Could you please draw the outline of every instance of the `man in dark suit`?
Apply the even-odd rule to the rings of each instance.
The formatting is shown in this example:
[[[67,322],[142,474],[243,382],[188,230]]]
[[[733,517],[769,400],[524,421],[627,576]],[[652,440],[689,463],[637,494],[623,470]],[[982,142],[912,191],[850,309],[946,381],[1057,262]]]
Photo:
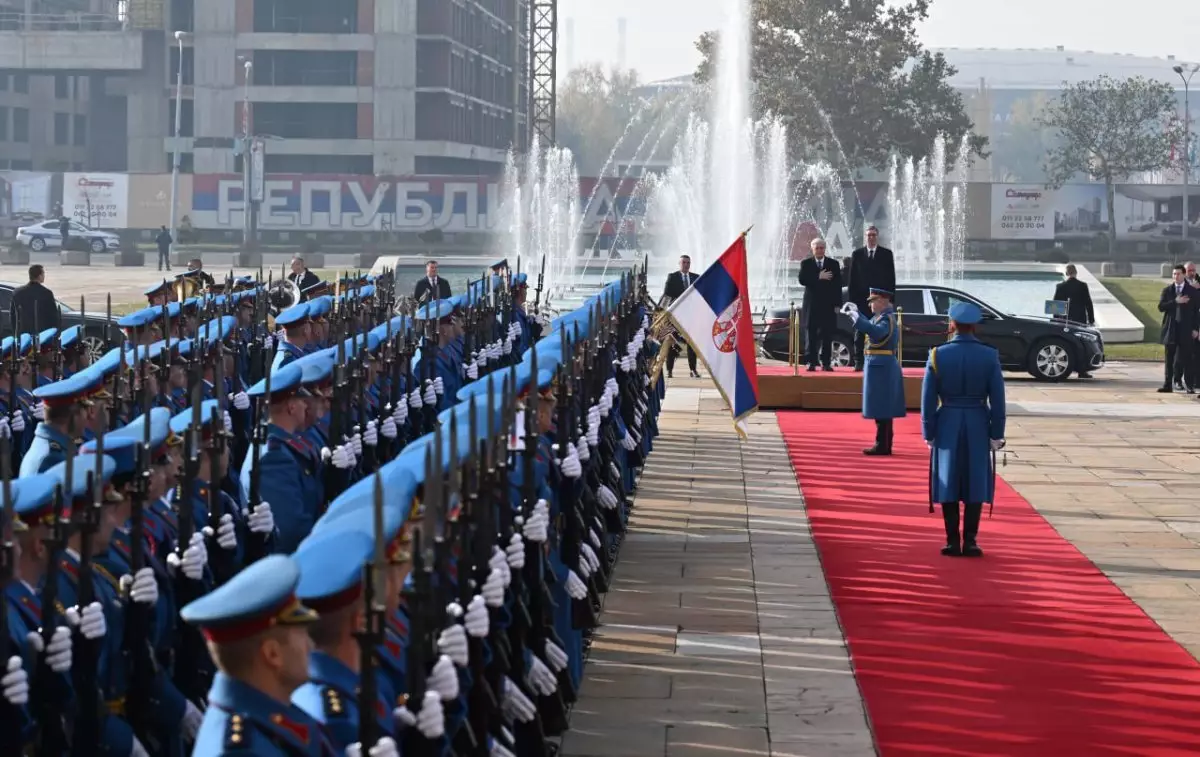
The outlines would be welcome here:
[[[832,334],[836,324],[837,313],[842,304],[842,276],[839,262],[826,256],[826,241],[817,237],[810,243],[813,255],[800,263],[799,282],[804,288],[803,311],[805,326],[804,358],[809,372],[815,371],[819,360],[824,371],[831,371],[831,348]]]
[[[296,253],[291,261],[289,279],[296,284],[300,292],[318,283],[319,279],[316,274],[309,270],[302,256]]]
[[[851,257],[851,263],[845,275],[848,301],[855,303],[860,312],[869,312],[867,301],[872,288],[894,293],[896,286],[895,264],[892,250],[878,245],[879,232],[876,226],[871,225],[866,228],[866,245],[853,251]],[[863,367],[864,334],[860,331],[855,333],[854,350],[855,370],[861,371]]]
[[[1193,374],[1192,352],[1194,341],[1200,331],[1200,319],[1197,308],[1200,303],[1200,291],[1187,284],[1184,265],[1175,265],[1173,271],[1173,281],[1162,290],[1158,309],[1162,314],[1161,341],[1165,348],[1164,385],[1157,391],[1170,394],[1181,376],[1185,389],[1190,394],[1195,394],[1195,378]]]
[[[27,332],[32,333],[50,328],[61,328],[61,312],[51,290],[44,285],[44,266],[35,264],[30,266],[28,272],[29,282],[14,291],[11,302],[12,331],[16,335]]]
[[[660,304],[665,306],[682,295],[699,277],[690,272],[690,256],[682,255],[679,260],[679,270],[668,275]],[[682,348],[677,342],[666,356],[666,369],[668,378],[672,377],[674,364],[677,357]],[[698,378],[696,354],[689,343],[687,347],[687,358],[691,377]]]
[[[1054,300],[1058,301],[1067,302],[1067,319],[1073,322],[1094,325],[1095,321],[1094,309],[1088,285],[1077,279],[1077,270],[1075,265],[1070,264],[1065,267],[1065,279],[1057,285],[1054,294]],[[1091,378],[1085,366],[1078,374],[1079,378]]]
[[[431,260],[426,263],[426,274],[424,278],[417,280],[413,296],[420,304],[429,300],[448,299],[452,295],[449,282],[438,275],[438,262]]]

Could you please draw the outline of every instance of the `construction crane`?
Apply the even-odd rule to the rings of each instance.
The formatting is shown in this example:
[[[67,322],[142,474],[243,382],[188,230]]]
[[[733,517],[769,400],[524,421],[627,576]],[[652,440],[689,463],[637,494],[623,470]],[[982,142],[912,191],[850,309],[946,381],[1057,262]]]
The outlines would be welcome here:
[[[542,146],[555,144],[556,100],[556,77],[558,0],[530,0],[529,93],[528,123],[529,127],[529,145],[536,136]]]

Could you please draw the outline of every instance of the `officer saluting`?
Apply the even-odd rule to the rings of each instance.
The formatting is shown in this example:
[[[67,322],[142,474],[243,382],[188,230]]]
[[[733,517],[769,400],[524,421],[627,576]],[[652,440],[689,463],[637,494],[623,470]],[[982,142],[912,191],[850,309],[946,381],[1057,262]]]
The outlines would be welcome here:
[[[847,303],[841,310],[852,318],[855,330],[865,334],[867,341],[865,351],[865,369],[863,377],[863,416],[876,422],[876,437],[874,446],[863,450],[863,455],[892,455],[893,419],[906,416],[906,407],[900,359],[900,325],[891,301],[892,295],[890,291],[872,288],[867,299],[874,317],[868,318],[860,313],[852,303]]]
[[[955,336],[949,341],[930,350],[923,383],[921,411],[923,436],[931,451],[931,512],[933,503],[942,504],[947,543],[942,550],[943,555],[980,557],[983,553],[976,543],[983,502],[993,502],[995,478],[992,453],[1002,447],[1006,421],[1004,387],[997,350],[977,339],[974,332],[983,315],[973,303],[960,302],[950,307],[949,316]],[[959,502],[965,505],[961,547],[959,539]]]
[[[182,619],[202,629],[218,671],[208,697],[209,705],[198,733],[192,757],[212,757],[232,753],[269,757],[292,756],[330,757],[336,754],[324,737],[319,724],[289,701],[293,691],[308,679],[308,658],[311,647],[307,626],[318,618],[315,612],[301,604],[294,593],[301,577],[297,566],[288,556],[272,555],[253,563],[218,589],[182,608]]]

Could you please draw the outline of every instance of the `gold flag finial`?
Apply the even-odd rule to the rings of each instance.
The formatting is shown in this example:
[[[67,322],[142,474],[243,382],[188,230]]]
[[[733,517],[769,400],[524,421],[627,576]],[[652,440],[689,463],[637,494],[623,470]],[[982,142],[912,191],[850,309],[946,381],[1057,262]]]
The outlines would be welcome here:
[[[742,238],[744,238],[749,234],[753,227],[752,223],[751,226],[747,227],[745,231],[742,232],[741,237]]]

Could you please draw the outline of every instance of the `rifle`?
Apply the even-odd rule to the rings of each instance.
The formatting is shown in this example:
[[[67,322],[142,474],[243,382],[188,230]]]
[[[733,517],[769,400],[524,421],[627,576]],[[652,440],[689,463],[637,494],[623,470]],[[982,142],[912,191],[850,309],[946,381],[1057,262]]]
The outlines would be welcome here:
[[[20,412],[24,415],[19,405],[18,385],[19,365],[17,358],[19,347],[19,323],[16,323],[9,358],[8,368],[9,376],[7,406],[8,416],[7,420],[11,423],[13,414]],[[14,433],[12,447],[7,457],[13,470],[19,470],[24,445],[17,441]]]
[[[125,609],[127,618],[122,641],[122,652],[130,671],[128,698],[135,706],[126,708],[130,718],[136,718],[133,723],[135,731],[143,738],[154,729],[149,717],[151,712],[148,697],[156,672],[156,666],[150,641],[151,614],[153,610],[150,606],[129,602]],[[142,439],[136,450],[135,469],[131,490],[130,542],[130,573],[135,576],[146,565],[145,504],[149,494],[152,471],[151,426],[150,409],[144,400]],[[144,362],[138,362],[143,379],[145,375]],[[102,444],[98,438],[97,452]]]
[[[252,433],[250,478],[247,505],[251,511],[261,503],[261,454],[267,444],[270,421],[270,404],[272,372],[265,362],[269,351],[263,350],[265,382],[265,393],[257,398],[256,407],[255,425]],[[259,536],[249,531],[248,527],[244,526],[242,535],[244,546],[244,567],[251,564],[267,555],[268,539],[266,535]]]
[[[14,532],[15,504],[11,489],[11,478],[12,464],[9,436],[0,436],[0,485],[3,497],[2,517],[0,517],[0,591],[6,592],[7,588],[16,576]],[[19,734],[21,725],[21,709],[6,702],[0,709],[0,727],[4,728],[4,733]],[[0,616],[0,642],[7,651],[9,645],[8,605],[6,601]]]
[[[69,525],[64,516],[72,485],[72,463],[68,461],[64,484],[56,485],[53,520],[44,542],[47,549],[48,565],[41,597],[41,626],[39,630],[44,649],[48,648],[57,624],[55,617],[58,605],[58,584],[61,554],[67,549]],[[62,720],[62,701],[54,695],[58,675],[47,664],[45,656],[40,655],[33,680],[31,706],[35,713],[36,733],[33,740],[38,755],[61,755],[69,746]],[[74,450],[69,448],[67,460],[71,460]]]
[[[345,412],[343,405],[346,400],[346,354],[345,341],[340,333],[337,333],[337,359],[332,372],[332,385],[329,402],[329,435],[327,442],[331,455],[341,442],[344,434],[343,427]],[[340,490],[339,483],[345,481],[345,475],[333,463],[331,459],[326,461],[323,469],[325,500],[321,506],[323,514],[332,493]],[[340,332],[340,323],[337,330]]]
[[[216,526],[222,517],[221,483],[227,473],[223,465],[225,460],[226,440],[223,421],[225,416],[219,404],[211,410],[210,425],[211,432],[207,452],[209,467],[209,479],[207,508],[210,525]],[[208,549],[209,559],[216,585],[220,585],[231,578],[236,571],[232,554],[215,543],[215,529],[214,535],[208,538],[210,545]],[[223,360],[223,355],[218,358]]]
[[[385,640],[386,608],[383,596],[385,592],[384,571],[387,567],[383,532],[384,524],[384,506],[382,476],[377,470],[374,475],[373,519],[374,523],[374,548],[372,557],[363,568],[363,599],[365,615],[364,629],[356,632],[360,652],[359,723],[358,740],[364,750],[375,744],[380,736],[379,724],[375,715],[378,696],[375,673],[377,662],[378,648]]]
[[[407,692],[406,704],[413,714],[419,714],[423,703],[429,671],[429,654],[437,658],[433,629],[428,619],[431,578],[423,545],[422,530],[432,527],[429,509],[427,506],[421,529],[414,529],[412,537],[412,585],[404,593],[404,604],[407,609],[409,620],[409,642],[406,650]],[[426,739],[417,728],[408,728],[403,733],[403,754],[409,757],[437,757],[442,753],[440,740]],[[431,450],[427,446],[425,453],[426,482],[432,475]]]
[[[74,635],[73,661],[71,670],[74,688],[78,703],[73,739],[76,745],[100,743],[101,730],[99,710],[102,700],[97,677],[100,654],[100,640],[88,640],[78,630]],[[96,436],[94,469],[88,473],[87,487],[92,493],[91,505],[84,506],[76,518],[80,535],[77,605],[81,611],[95,601],[95,587],[92,566],[94,554],[93,536],[98,532],[105,490],[103,475],[104,449],[104,434]],[[73,460],[74,450],[68,450],[68,461]],[[101,429],[105,426],[101,407]],[[73,479],[73,472],[67,475],[68,480]],[[74,463],[68,462],[68,470]]]
[[[559,504],[565,521],[565,533],[561,535],[562,561],[571,569],[579,571],[582,541],[585,537],[588,520],[581,511],[581,485],[564,475],[559,476]],[[562,360],[560,368],[557,402],[558,419],[556,431],[560,464],[566,458],[575,424],[573,418],[575,368],[572,351],[564,332],[562,342]],[[572,601],[573,626],[577,629],[593,629],[597,623],[596,611],[590,598],[596,593],[591,576],[585,580],[589,587],[588,597]],[[577,323],[574,338],[578,339]],[[536,385],[530,391],[536,391]]]

